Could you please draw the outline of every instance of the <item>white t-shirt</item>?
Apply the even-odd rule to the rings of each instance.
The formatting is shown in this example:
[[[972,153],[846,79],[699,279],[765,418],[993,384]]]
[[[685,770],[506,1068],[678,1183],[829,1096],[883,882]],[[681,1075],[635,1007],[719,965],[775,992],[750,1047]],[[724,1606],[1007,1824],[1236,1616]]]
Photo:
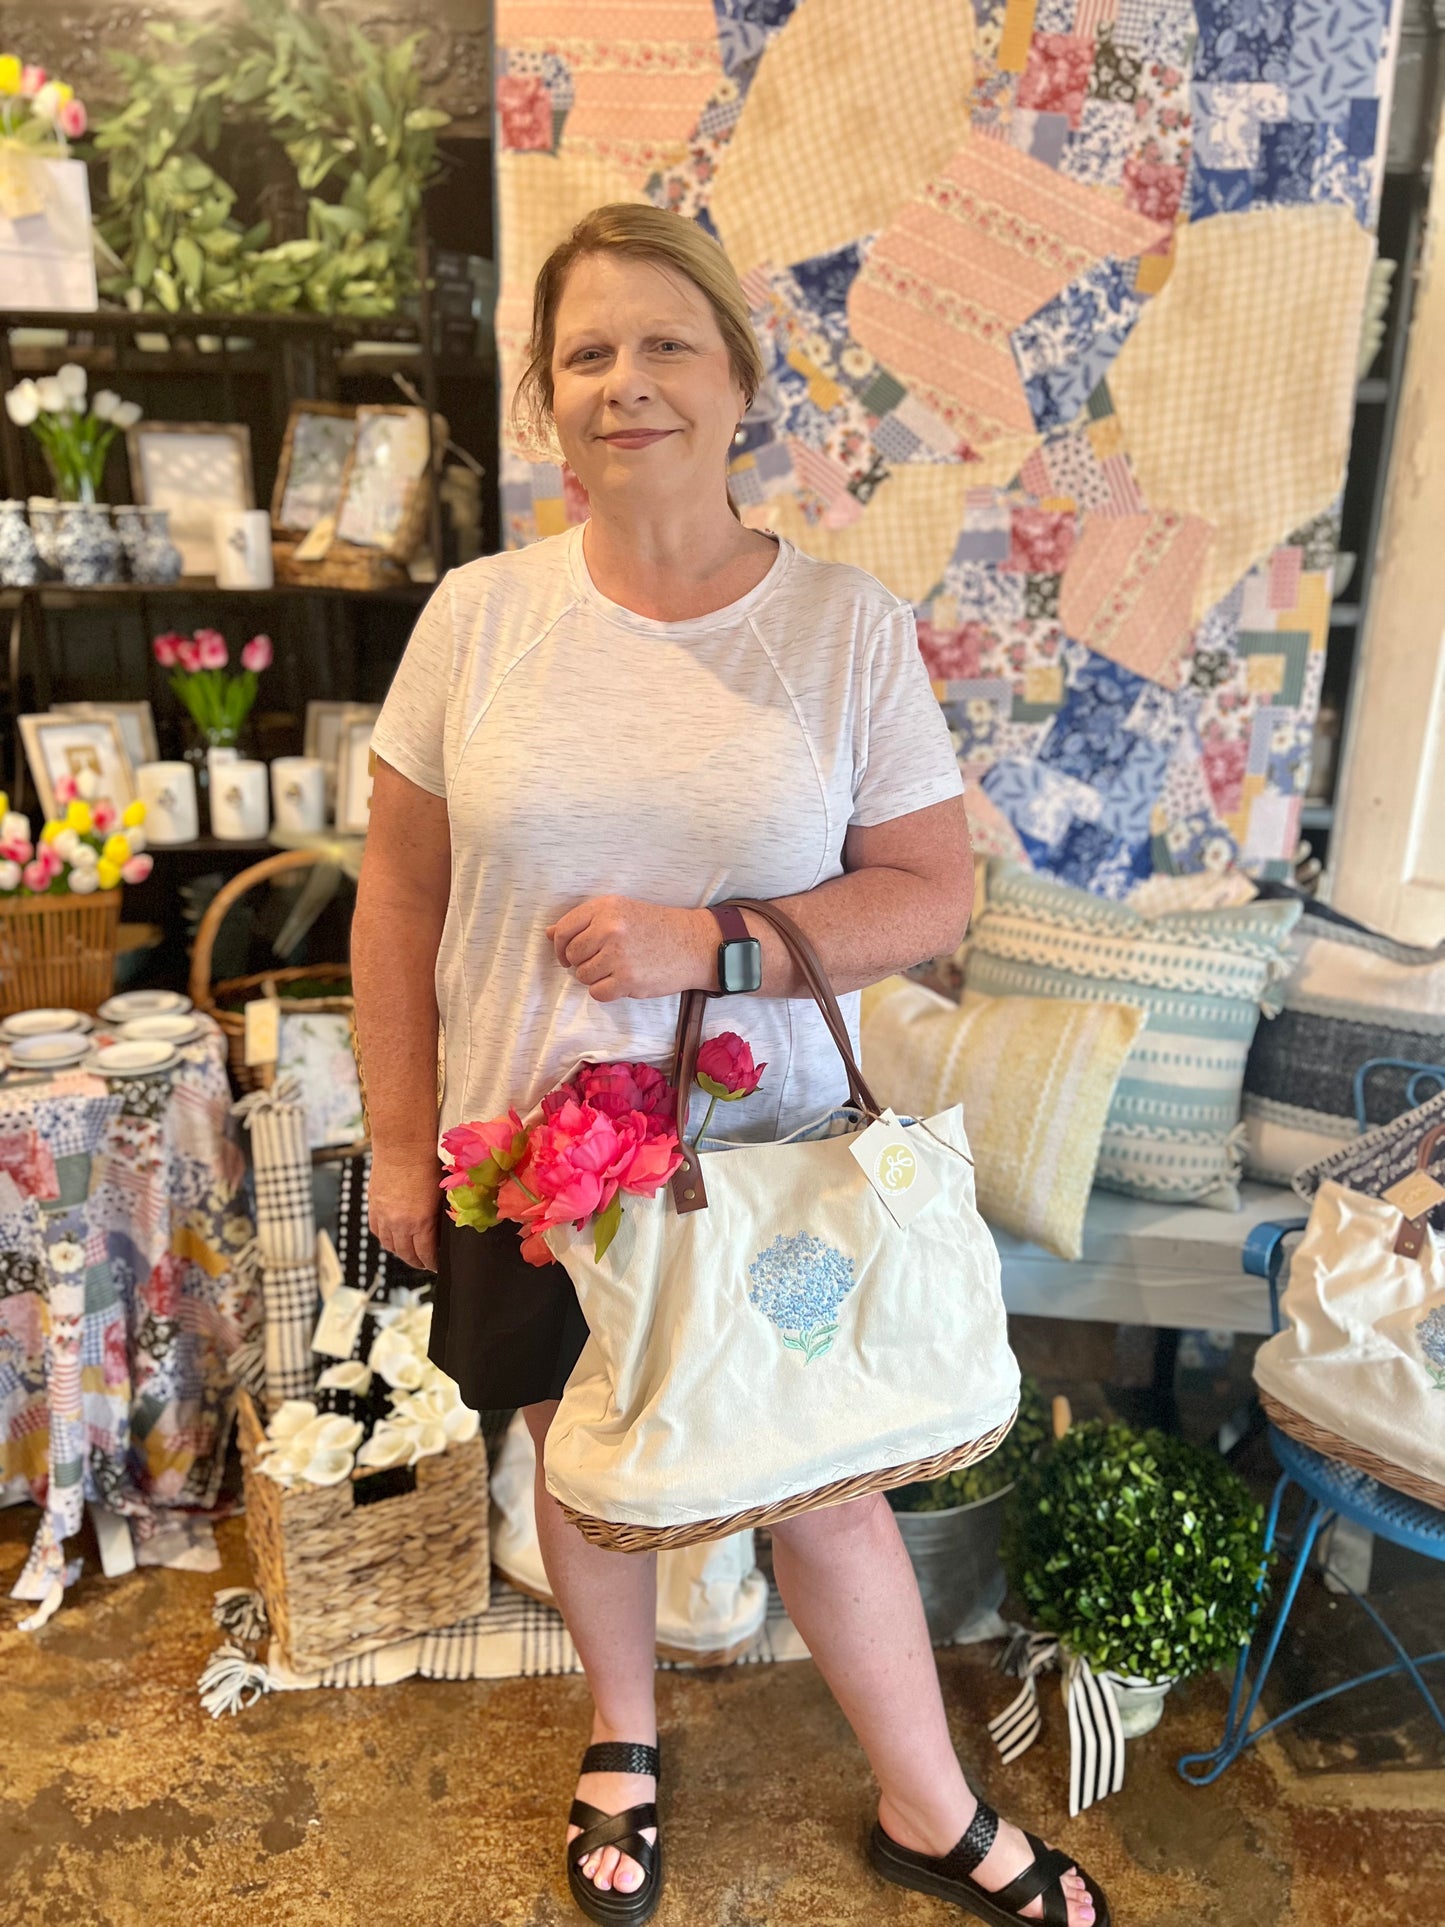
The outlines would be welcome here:
[[[552,539],[477,560],[447,574],[419,618],[375,729],[373,749],[408,780],[448,801],[453,881],[435,976],[446,1049],[442,1127],[530,1108],[584,1059],[642,1061],[669,1068],[678,1011],[677,997],[597,1002],[557,960],[544,929],[583,900],[606,893],[695,908],[736,895],[768,899],[804,892],[840,874],[846,827],[878,824],[960,794],[963,786],[946,725],[918,650],[912,609],[860,568],[813,559],[784,540],[767,576],[741,599],[700,618],[664,623],[608,601],[590,580],[579,525]],[[813,1003],[758,994],[714,999],[702,1034],[736,1030],[767,1065],[759,1091],[714,1113],[713,1133],[730,1139],[773,1140],[847,1096],[842,1062]],[[857,1051],[858,994],[840,999]]]

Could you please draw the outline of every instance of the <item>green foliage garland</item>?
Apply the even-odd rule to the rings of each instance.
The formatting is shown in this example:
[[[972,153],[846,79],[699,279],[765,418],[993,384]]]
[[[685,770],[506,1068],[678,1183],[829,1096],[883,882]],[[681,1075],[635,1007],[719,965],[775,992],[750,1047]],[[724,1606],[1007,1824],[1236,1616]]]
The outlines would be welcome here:
[[[415,67],[416,35],[390,49],[375,45],[354,27],[290,8],[284,0],[248,0],[246,14],[237,21],[151,23],[152,47],[143,55],[111,53],[128,89],[125,104],[100,122],[94,146],[109,157],[108,204],[99,226],[126,269],[103,284],[105,292],[138,307],[156,305],[168,312],[270,312],[294,310],[371,317],[393,314],[416,286],[413,234],[424,188],[438,171],[437,132],[450,116],[423,103]],[[228,119],[264,120],[284,149],[308,198],[307,236],[270,245],[268,222],[244,228],[232,217],[237,194],[204,156],[214,153]]]
[[[1021,1475],[1005,1529],[1004,1557],[1011,1584],[1029,1607],[1040,1629],[1053,1633],[1094,1668],[1151,1680],[1188,1676],[1233,1663],[1253,1624],[1256,1583],[1263,1563],[1263,1513],[1237,1475],[1217,1455],[1160,1432],[1092,1422],[1072,1427],[1042,1462]]]

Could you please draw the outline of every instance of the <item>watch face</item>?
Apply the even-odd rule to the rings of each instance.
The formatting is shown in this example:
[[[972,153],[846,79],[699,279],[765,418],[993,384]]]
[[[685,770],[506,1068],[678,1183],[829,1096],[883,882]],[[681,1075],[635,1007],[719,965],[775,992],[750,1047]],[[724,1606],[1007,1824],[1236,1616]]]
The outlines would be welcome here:
[[[724,994],[733,994],[756,991],[761,987],[761,945],[757,939],[729,941],[719,946],[719,970],[720,988]]]

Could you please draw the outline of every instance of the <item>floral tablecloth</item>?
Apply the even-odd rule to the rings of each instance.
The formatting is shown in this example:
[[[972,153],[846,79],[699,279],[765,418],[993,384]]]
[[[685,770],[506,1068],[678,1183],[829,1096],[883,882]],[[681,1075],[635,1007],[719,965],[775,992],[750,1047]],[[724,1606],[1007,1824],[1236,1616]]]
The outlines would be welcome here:
[[[41,1525],[12,1597],[43,1602],[38,1624],[80,1569],[65,1553],[89,1501],[126,1517],[138,1542],[154,1535],[169,1508],[209,1508],[216,1502],[233,1415],[234,1385],[226,1360],[260,1332],[261,1300],[243,1152],[231,1133],[224,1038],[204,1019],[204,1034],[179,1048],[177,1064],[149,1077],[111,1082],[83,1069],[60,1073],[41,1082],[0,1085],[0,1504],[29,1498],[42,1507]]]

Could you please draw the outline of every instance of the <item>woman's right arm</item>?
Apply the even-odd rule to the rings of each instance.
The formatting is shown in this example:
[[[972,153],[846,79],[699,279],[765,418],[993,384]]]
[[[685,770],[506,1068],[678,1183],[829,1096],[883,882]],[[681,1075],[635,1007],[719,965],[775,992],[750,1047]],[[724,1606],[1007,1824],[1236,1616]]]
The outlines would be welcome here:
[[[434,971],[450,893],[451,859],[447,801],[414,783],[378,757],[351,944],[355,1012],[371,1127],[373,1158],[369,1190],[370,1227],[381,1244],[405,1262],[426,1270],[436,1269],[439,1190],[437,1075],[438,1012]]]

